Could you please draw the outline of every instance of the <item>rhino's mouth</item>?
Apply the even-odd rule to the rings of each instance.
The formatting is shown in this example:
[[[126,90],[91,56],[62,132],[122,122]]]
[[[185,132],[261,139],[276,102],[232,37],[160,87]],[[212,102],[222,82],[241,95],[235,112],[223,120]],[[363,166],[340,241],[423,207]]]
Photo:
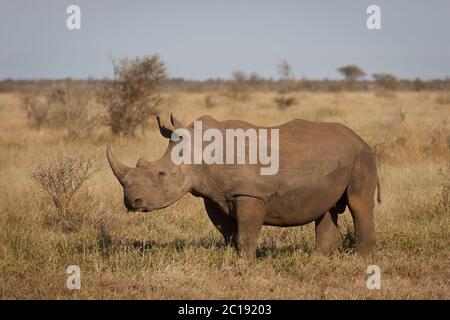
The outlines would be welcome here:
[[[150,212],[151,210],[148,205],[147,201],[142,198],[135,199],[132,201],[127,197],[125,197],[124,202],[127,209],[132,212]]]
[[[147,213],[153,211],[153,210],[147,207],[130,207],[132,208],[127,208],[128,210],[128,212],[132,213],[145,212]]]

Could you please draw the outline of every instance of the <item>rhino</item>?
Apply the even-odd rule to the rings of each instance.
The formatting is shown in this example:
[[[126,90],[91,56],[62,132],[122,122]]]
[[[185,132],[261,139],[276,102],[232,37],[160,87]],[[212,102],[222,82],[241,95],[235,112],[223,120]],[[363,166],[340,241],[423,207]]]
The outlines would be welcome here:
[[[134,168],[124,165],[113,155],[111,147],[107,147],[107,158],[113,173],[123,187],[125,205],[128,210],[149,212],[169,206],[188,193],[203,199],[206,212],[214,226],[222,235],[226,243],[233,246],[240,254],[250,258],[255,257],[258,238],[263,225],[286,227],[300,226],[315,222],[316,250],[326,256],[337,247],[339,241],[338,216],[348,207],[351,213],[356,233],[356,252],[362,255],[369,253],[375,244],[375,235],[373,217],[375,193],[377,189],[377,202],[381,203],[381,196],[375,156],[368,144],[352,130],[342,124],[327,122],[314,122],[296,119],[271,128],[277,128],[279,133],[279,171],[273,175],[261,175],[258,170],[259,164],[174,164],[171,158],[171,151],[181,139],[172,139],[175,130],[181,128],[193,131],[195,125],[184,126],[171,115],[170,120],[164,124],[157,118],[160,133],[168,142],[167,149],[159,160],[150,162],[140,158]],[[219,121],[210,116],[202,116],[195,121],[202,121],[203,128],[215,128],[223,132],[228,128],[257,129],[262,128],[240,120]]]

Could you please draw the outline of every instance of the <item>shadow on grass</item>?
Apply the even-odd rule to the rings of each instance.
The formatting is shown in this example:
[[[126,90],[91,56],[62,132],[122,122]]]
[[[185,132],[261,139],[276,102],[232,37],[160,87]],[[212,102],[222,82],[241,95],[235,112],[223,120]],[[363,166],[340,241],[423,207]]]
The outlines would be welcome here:
[[[148,252],[155,249],[166,249],[173,250],[177,252],[182,252],[189,248],[225,250],[230,246],[223,241],[217,241],[210,238],[202,238],[197,241],[193,241],[184,239],[174,239],[173,241],[165,242],[160,242],[152,240],[146,241],[128,239],[121,243],[120,247],[131,247],[138,250],[142,253]],[[276,246],[271,244],[263,243],[257,247],[256,253],[256,257],[259,258],[272,257],[289,255],[299,251],[308,254],[312,253],[314,249],[307,241],[296,244],[292,244],[281,247]]]
[[[261,258],[281,256],[290,255],[296,252],[302,252],[306,254],[311,254],[314,250],[313,246],[309,243],[305,241],[295,244],[290,244],[282,247],[278,247],[273,244],[263,244],[257,247],[256,256],[257,258]]]
[[[204,238],[197,241],[192,241],[184,239],[174,239],[173,241],[165,242],[160,242],[153,240],[144,241],[128,239],[123,241],[120,246],[125,247],[131,247],[138,250],[143,253],[154,249],[171,249],[177,252],[181,252],[189,248],[217,249],[223,249],[228,246],[223,242],[215,241],[208,238]]]

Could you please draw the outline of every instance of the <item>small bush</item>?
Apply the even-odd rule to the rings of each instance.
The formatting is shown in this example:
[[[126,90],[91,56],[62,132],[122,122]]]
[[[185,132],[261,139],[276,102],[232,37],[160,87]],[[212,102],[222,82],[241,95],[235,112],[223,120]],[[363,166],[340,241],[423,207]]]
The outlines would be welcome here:
[[[438,173],[439,177],[441,181],[440,186],[440,191],[436,192],[427,202],[421,203],[413,204],[410,209],[410,216],[415,219],[420,220],[424,220],[437,219],[448,216],[450,215],[450,162],[447,163],[447,168],[439,168]]]
[[[414,90],[419,92],[420,91],[425,90],[427,88],[427,84],[419,78],[417,78],[413,81],[412,85]]]
[[[212,108],[216,106],[216,103],[211,95],[206,95],[204,99],[204,104],[207,109],[208,109]]]
[[[397,79],[394,75],[390,74],[373,74],[374,81],[377,88],[385,90],[395,90],[397,89],[399,84]]]
[[[248,80],[246,74],[240,71],[237,71],[233,72],[233,80],[230,81],[228,90],[228,94],[232,99],[236,100],[245,101],[249,99],[249,87]]]
[[[95,171],[94,167],[95,163],[95,159],[75,156],[70,154],[66,154],[61,157],[47,161],[47,163],[37,165],[31,172],[31,177],[38,185],[42,190],[48,194],[59,215],[64,216],[68,216],[71,203],[74,196]]]
[[[95,126],[101,123],[102,115],[92,107],[92,101],[89,90],[84,88],[80,88],[76,86],[67,84],[53,87],[47,95],[47,102],[50,107],[51,113],[50,115],[51,125],[65,129],[69,138],[77,138],[89,134]]]
[[[345,83],[344,83],[341,81],[332,81],[327,84],[327,90],[330,92],[339,93],[343,91],[344,91],[345,87]]]
[[[142,58],[131,59],[122,59],[117,62],[113,61],[115,77],[113,81],[107,83],[98,94],[99,101],[106,107],[108,118],[107,122],[114,134],[123,135],[134,135],[136,129],[139,125],[143,125],[150,116],[158,113],[158,107],[162,98],[160,90],[166,77],[164,64],[160,59],[158,55],[155,55]]]
[[[328,107],[320,107],[315,110],[313,118],[314,121],[326,121],[328,118],[333,117],[340,116],[341,114],[340,110],[336,108]]]
[[[376,88],[374,92],[374,93],[376,97],[385,98],[395,98],[396,96],[395,92],[391,90],[387,90],[382,88]]]
[[[442,188],[441,192],[437,195],[433,206],[430,211],[433,214],[437,216],[441,216],[450,215],[450,185],[444,185]],[[446,178],[449,178],[448,174]]]
[[[435,99],[436,103],[444,105],[450,105],[450,92],[446,92],[441,94]]]
[[[22,101],[21,108],[25,111],[27,118],[28,124],[32,127],[37,128],[35,129],[40,130],[43,125],[48,122],[49,116],[49,109],[48,105],[45,100],[41,99],[34,94],[28,93],[22,96]]]
[[[296,104],[297,104],[297,102],[295,98],[291,96],[280,95],[276,97],[275,96],[274,101],[280,109],[282,109],[290,107]]]
[[[278,83],[278,90],[280,94],[282,94],[294,91],[298,88],[296,83],[294,74],[291,65],[285,60],[284,60],[276,67],[278,67],[278,71],[280,76],[280,79]]]
[[[26,112],[28,123],[30,126],[39,130],[43,127],[56,128],[65,130],[69,138],[76,138],[90,133],[95,126],[101,123],[102,117],[101,113],[93,108],[90,89],[68,82],[67,83],[57,84],[47,89],[47,88],[39,93],[34,90],[26,93],[22,97],[22,109]]]
[[[448,157],[450,149],[450,136],[449,132],[448,123],[446,119],[432,127],[428,129],[430,133],[430,137],[429,142],[422,146],[422,150],[428,157],[432,156],[439,157],[443,156]]]

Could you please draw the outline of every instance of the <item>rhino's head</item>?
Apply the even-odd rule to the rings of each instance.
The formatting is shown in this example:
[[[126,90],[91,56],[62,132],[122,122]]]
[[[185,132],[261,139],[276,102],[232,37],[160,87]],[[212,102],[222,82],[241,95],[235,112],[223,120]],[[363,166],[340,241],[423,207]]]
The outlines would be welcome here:
[[[114,174],[122,186],[124,191],[124,203],[127,209],[131,211],[143,211],[147,212],[166,207],[178,200],[190,189],[190,181],[189,177],[190,169],[185,165],[175,165],[170,158],[170,151],[175,142],[170,141],[168,148],[163,156],[158,160],[153,162],[149,162],[140,157],[135,168],[129,167],[123,164],[115,158],[110,147],[107,151],[108,161]],[[173,130],[166,126],[162,126],[158,117],[158,122],[161,134],[166,138],[170,138]],[[173,128],[177,128],[181,125],[171,116],[171,121]]]

